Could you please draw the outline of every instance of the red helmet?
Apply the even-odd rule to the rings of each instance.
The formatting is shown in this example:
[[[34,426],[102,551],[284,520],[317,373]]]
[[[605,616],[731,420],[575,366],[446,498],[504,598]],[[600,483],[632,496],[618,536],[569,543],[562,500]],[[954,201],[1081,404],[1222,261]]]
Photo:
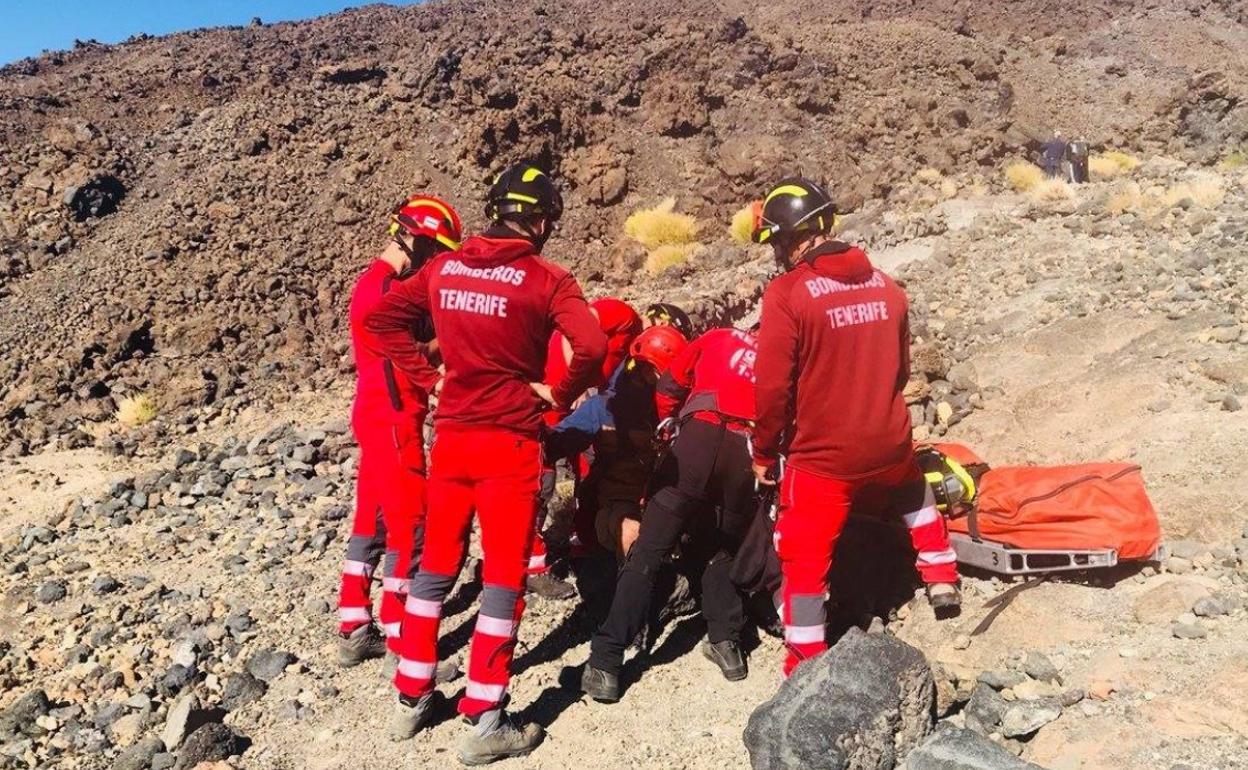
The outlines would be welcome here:
[[[395,208],[391,216],[389,232],[392,236],[404,231],[414,236],[430,238],[451,250],[458,250],[462,236],[462,227],[460,218],[454,208],[437,198],[428,195],[416,194]]]
[[[673,360],[689,345],[686,339],[676,328],[669,326],[654,326],[643,331],[634,340],[630,348],[631,357],[651,364],[661,373],[667,371]]]

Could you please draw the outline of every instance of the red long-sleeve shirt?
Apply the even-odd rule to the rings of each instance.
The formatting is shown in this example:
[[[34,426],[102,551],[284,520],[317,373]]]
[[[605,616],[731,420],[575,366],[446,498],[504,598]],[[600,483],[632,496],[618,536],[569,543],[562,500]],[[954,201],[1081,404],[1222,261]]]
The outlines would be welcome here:
[[[909,375],[908,301],[903,290],[887,275],[873,266],[862,249],[831,241],[819,247],[795,268],[773,280],[764,293],[759,341],[757,399],[758,415],[754,432],[755,462],[768,467],[775,462],[787,439],[787,459],[795,467],[832,478],[862,478],[884,471],[907,459],[912,450],[909,413],[902,394]]]
[[[355,397],[353,407],[353,420],[364,420],[389,425],[401,421],[419,426],[423,423],[428,407],[428,393],[397,370],[390,361],[381,354],[378,339],[363,326],[365,316],[399,280],[392,266],[377,258],[357,280],[352,292],[349,313],[353,350],[357,373]],[[416,342],[427,343],[433,339],[433,328],[425,314],[407,330]]]
[[[437,374],[418,345],[403,331],[414,318],[427,311],[431,313],[447,371],[434,419],[439,429],[472,428],[499,428],[536,436],[546,405],[531,389],[529,383],[542,381],[549,338],[556,328],[568,338],[574,351],[566,376],[552,388],[557,403],[566,409],[597,375],[606,352],[605,337],[591,313],[576,280],[565,270],[541,258],[529,241],[498,228],[466,240],[460,251],[445,254],[429,262],[416,276],[398,285],[365,318],[365,328],[376,335],[385,354],[418,384],[436,382]]]
[[[755,365],[758,349],[755,337],[749,333],[733,329],[722,328],[709,331],[696,339],[674,359],[668,371],[663,374],[656,389],[656,404],[660,421],[669,418],[679,409],[681,417],[720,419],[748,423],[755,418]]]
[[[607,351],[599,373],[588,387],[603,388],[618,367],[628,355],[631,342],[642,330],[641,316],[629,305],[621,300],[612,298],[602,298],[588,303],[606,337]],[[568,365],[564,350],[566,338],[557,330],[551,337],[548,348],[544,382],[552,387],[566,377]],[[568,410],[551,409],[545,414],[546,425],[553,427],[569,414]]]

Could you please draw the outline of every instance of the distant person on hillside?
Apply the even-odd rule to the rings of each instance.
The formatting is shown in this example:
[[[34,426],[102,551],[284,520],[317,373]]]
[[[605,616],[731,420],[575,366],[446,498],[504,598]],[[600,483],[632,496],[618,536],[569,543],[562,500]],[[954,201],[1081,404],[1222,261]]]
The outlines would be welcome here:
[[[539,255],[562,212],[562,197],[550,177],[533,164],[519,163],[499,174],[489,191],[486,210],[493,223],[484,233],[467,239],[459,251],[434,260],[387,295],[366,317],[365,326],[398,369],[424,387],[434,388],[441,378],[409,331],[412,323],[431,313],[440,343],[446,371],[434,417],[437,437],[431,451],[425,541],[418,573],[411,579],[402,632],[402,654],[394,680],[400,694],[391,729],[393,739],[409,738],[433,720],[439,626],[445,600],[456,581],[465,560],[474,514],[479,521],[483,554],[481,603],[472,638],[467,683],[457,709],[474,727],[460,744],[459,760],[474,765],[529,753],[544,739],[541,725],[514,722],[505,709],[518,628],[525,606],[525,575],[537,515],[542,468],[541,423],[548,406],[567,410],[600,372],[607,344],[574,276]],[[542,382],[550,337],[556,329],[568,339],[573,354],[563,379],[551,386]]]
[[[1089,167],[1090,155],[1088,143],[1082,140],[1076,140],[1069,144],[1067,157],[1068,181],[1074,184],[1083,184],[1089,182]]]
[[[364,327],[364,318],[392,288],[435,255],[458,248],[461,235],[460,217],[450,205],[428,195],[415,195],[393,211],[389,232],[392,240],[355,283],[349,311],[357,379],[351,424],[361,451],[357,475],[356,511],[341,578],[339,598],[339,663],[348,667],[382,655],[388,649],[397,656],[410,567],[419,548],[417,532],[423,521],[425,492],[423,427],[428,408],[428,392],[400,372],[381,351],[378,339]],[[384,639],[372,621],[371,580],[384,552],[383,595],[380,612]],[[434,329],[426,313],[410,331],[416,344],[434,344]]]
[[[835,548],[854,500],[861,495],[885,493],[907,525],[917,556],[917,567],[933,607],[943,612],[960,605],[956,559],[931,489],[914,455],[910,417],[903,393],[910,376],[908,302],[903,290],[858,248],[832,238],[836,206],[821,186],[804,178],[788,178],[768,192],[758,216],[753,240],[772,246],[782,273],[765,288],[758,341],[756,422],[753,432],[754,474],[761,485],[780,485],[775,540],[782,571],[781,612],[788,655],[784,668],[786,675],[800,662],[827,649],[825,602]]]
[[[1065,176],[1064,170],[1070,145],[1063,137],[1061,132],[1055,131],[1052,138],[1043,145],[1041,157],[1042,163],[1042,168],[1047,176],[1060,178]]]

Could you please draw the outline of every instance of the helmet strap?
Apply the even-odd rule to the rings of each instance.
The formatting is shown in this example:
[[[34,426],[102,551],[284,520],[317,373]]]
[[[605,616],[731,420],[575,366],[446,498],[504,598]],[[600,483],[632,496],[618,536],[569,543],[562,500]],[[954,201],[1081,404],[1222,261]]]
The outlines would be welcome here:
[[[539,252],[542,249],[549,238],[553,229],[548,220],[543,232],[538,233],[538,228],[534,226],[535,218],[521,217],[510,217],[503,220],[510,226],[529,240]]]

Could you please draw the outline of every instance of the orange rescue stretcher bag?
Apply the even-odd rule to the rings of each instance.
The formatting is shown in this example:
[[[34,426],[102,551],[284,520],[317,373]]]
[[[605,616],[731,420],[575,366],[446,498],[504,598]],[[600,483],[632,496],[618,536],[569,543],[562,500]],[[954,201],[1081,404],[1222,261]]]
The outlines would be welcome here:
[[[1139,466],[1125,463],[1093,463],[1069,466],[988,468],[987,464],[977,466],[977,500],[959,515],[952,511],[947,523],[950,531],[964,534],[977,541],[988,540],[1020,549],[1047,550],[1115,549],[1119,561],[1148,559],[1156,553],[1162,540],[1157,514],[1147,494]],[[939,445],[952,458],[968,459],[975,456],[963,447]]]

